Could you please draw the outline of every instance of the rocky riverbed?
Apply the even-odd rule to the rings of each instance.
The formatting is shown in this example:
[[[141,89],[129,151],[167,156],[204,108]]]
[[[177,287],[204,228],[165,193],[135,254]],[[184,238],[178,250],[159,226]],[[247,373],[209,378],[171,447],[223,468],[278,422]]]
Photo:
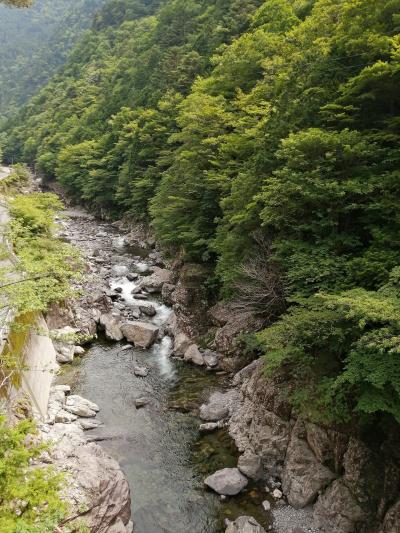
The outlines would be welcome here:
[[[86,518],[94,532],[127,533],[133,528],[129,515],[132,510],[136,533],[221,533],[263,533],[270,530],[279,533],[351,533],[372,519],[374,531],[389,533],[397,531],[399,509],[396,503],[397,470],[389,455],[380,457],[358,437],[319,426],[296,418],[284,392],[291,384],[264,378],[261,361],[255,361],[235,374],[239,355],[232,348],[238,331],[245,331],[250,325],[231,317],[220,304],[208,311],[197,281],[197,266],[167,265],[153,241],[125,231],[123,225],[101,223],[84,211],[76,210],[68,213],[69,219],[59,221],[61,237],[77,246],[85,257],[87,271],[76,300],[51,308],[46,320],[53,334],[61,371],[51,397],[49,419],[42,429],[44,435],[57,443],[51,461],[73,473],[74,481],[71,495],[78,517]],[[381,526],[364,502],[380,499]],[[202,342],[208,321],[215,325],[212,341]],[[366,483],[372,474],[382,485]]]
[[[85,438],[86,446],[98,448],[98,441],[104,454],[119,461],[131,488],[133,517],[137,533],[185,532],[214,533],[225,531],[254,532],[272,530],[271,502],[276,498],[252,470],[251,462],[242,461],[242,473],[237,467],[239,454],[228,432],[227,423],[237,400],[237,391],[229,389],[230,375],[218,368],[218,354],[199,348],[177,325],[176,317],[168,303],[167,291],[174,283],[173,274],[165,264],[160,253],[147,244],[132,246],[128,238],[111,225],[100,223],[85,212],[77,210],[68,212],[69,219],[60,221],[60,235],[83,251],[87,264],[83,295],[75,301],[51,309],[47,318],[50,328],[61,337],[56,343],[61,371],[54,393],[59,402],[49,413],[57,412],[57,432],[72,431],[71,440]],[[125,511],[126,495],[122,489],[119,514],[116,521],[122,533],[130,528]],[[88,343],[65,339],[65,334],[96,335],[98,339]],[[222,483],[216,485],[208,481],[216,475]],[[83,411],[73,405],[79,401]],[[236,522],[239,516],[251,517]]]

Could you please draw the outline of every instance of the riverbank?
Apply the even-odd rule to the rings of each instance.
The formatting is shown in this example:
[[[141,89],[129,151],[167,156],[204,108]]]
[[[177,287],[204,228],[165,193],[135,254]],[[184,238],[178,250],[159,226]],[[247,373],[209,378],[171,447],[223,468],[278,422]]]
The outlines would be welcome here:
[[[69,327],[83,333],[92,332],[96,320],[103,332],[98,339],[89,346],[85,354],[73,358],[69,365],[63,366],[59,382],[72,385],[72,392],[94,400],[100,407],[99,418],[104,425],[90,432],[90,439],[99,440],[106,451],[120,462],[132,488],[132,508],[136,532],[141,533],[169,531],[186,533],[189,529],[201,533],[225,531],[225,519],[234,519],[243,514],[255,515],[267,530],[271,526],[271,515],[260,505],[267,495],[258,483],[250,483],[249,488],[236,498],[225,498],[206,490],[203,479],[217,470],[227,467],[237,467],[238,453],[222,422],[214,433],[200,433],[199,409],[213,391],[227,388],[229,375],[172,357],[173,342],[170,336],[172,309],[161,301],[162,284],[155,282],[155,273],[166,270],[160,254],[154,250],[127,246],[123,236],[111,225],[101,223],[83,211],[75,210],[66,213],[72,218],[62,222],[61,236],[84,251],[88,264],[85,287],[88,294],[68,307],[51,309],[48,320],[52,327]],[[119,334],[125,322],[147,322],[160,330],[158,336],[148,349],[137,349]],[[137,291],[144,281],[148,289]],[[149,291],[150,276],[154,285]]]

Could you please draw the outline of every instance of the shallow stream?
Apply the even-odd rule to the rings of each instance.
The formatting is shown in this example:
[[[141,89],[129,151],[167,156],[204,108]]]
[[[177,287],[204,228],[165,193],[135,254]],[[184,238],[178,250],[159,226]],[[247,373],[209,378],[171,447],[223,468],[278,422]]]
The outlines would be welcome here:
[[[64,369],[61,380],[72,385],[73,391],[97,403],[101,409],[98,418],[105,424],[93,433],[102,440],[101,444],[121,465],[131,486],[133,516],[136,533],[218,533],[224,531],[224,518],[232,519],[244,514],[253,516],[268,529],[269,518],[260,505],[266,495],[260,488],[249,486],[248,490],[237,497],[223,501],[215,494],[205,490],[203,482],[205,477],[220,468],[236,466],[238,453],[232,441],[225,430],[202,436],[198,430],[200,422],[196,414],[197,408],[213,389],[224,387],[225,378],[170,357],[171,339],[165,336],[149,350],[124,349],[125,343],[112,343],[100,339],[93,343],[83,358],[75,360],[73,365]],[[121,287],[125,304],[134,305],[138,303],[130,293],[137,284],[120,275],[109,280],[111,288]],[[149,320],[161,326],[167,319],[171,310],[152,296],[147,301],[156,307],[157,315]],[[133,261],[137,271],[147,271],[146,258],[133,258],[126,248],[118,252]],[[144,378],[135,376],[133,367],[138,365],[147,367],[150,373]],[[135,408],[135,400],[143,397],[149,399],[149,405],[139,409]],[[79,246],[85,240],[83,236],[75,242]],[[115,237],[109,227],[110,239]]]

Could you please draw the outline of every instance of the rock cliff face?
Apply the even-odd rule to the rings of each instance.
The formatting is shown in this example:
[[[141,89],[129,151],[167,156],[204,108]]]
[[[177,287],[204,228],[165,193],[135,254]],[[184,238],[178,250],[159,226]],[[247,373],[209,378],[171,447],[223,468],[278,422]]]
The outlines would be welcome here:
[[[240,451],[257,454],[261,458],[265,473],[281,480],[284,494],[289,504],[298,509],[314,504],[314,526],[327,533],[377,532],[382,533],[400,531],[400,464],[395,446],[396,436],[393,436],[393,442],[368,443],[358,435],[344,433],[300,420],[292,411],[282,391],[290,389],[290,382],[266,379],[262,372],[262,363],[257,360],[237,374],[234,381],[240,392],[239,399],[229,423],[230,432]]]

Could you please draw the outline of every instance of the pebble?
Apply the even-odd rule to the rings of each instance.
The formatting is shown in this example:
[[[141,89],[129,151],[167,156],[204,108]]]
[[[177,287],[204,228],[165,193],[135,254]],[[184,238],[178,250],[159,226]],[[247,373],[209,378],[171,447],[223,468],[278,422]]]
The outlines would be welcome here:
[[[265,511],[267,512],[271,510],[271,505],[269,501],[267,500],[266,500],[262,502],[262,505]]]
[[[135,404],[136,408],[140,408],[146,406],[149,402],[150,401],[146,398],[139,398],[135,400]]]
[[[283,494],[281,490],[277,489],[275,489],[272,494],[274,498],[278,499],[282,498]]]

